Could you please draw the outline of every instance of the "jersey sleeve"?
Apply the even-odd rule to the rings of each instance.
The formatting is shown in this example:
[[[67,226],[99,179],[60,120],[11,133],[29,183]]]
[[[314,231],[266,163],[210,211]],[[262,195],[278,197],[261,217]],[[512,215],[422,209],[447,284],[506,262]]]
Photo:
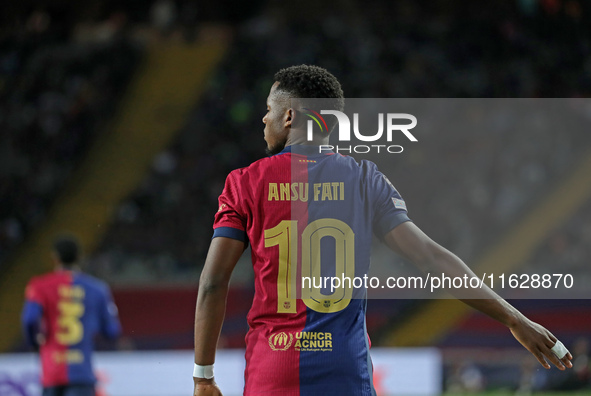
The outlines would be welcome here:
[[[233,171],[227,176],[224,189],[218,200],[219,206],[218,210],[215,216],[214,225],[214,233],[213,237],[226,237],[242,241],[247,243],[246,230],[247,219],[241,204],[243,197],[239,182],[239,172]]]
[[[39,304],[39,305],[43,305],[43,299],[42,294],[38,286],[38,282],[34,280],[30,282],[26,285],[25,292],[25,300],[31,302],[35,302]]]
[[[407,221],[411,221],[408,215],[406,204],[401,196],[394,186],[383,173],[380,172],[375,164],[369,161],[365,161],[368,171],[367,175],[369,186],[369,190],[371,193],[371,203],[374,207],[373,226],[374,233],[382,240],[386,234],[397,226]]]
[[[100,311],[100,317],[101,321],[100,330],[103,336],[108,339],[117,339],[121,333],[121,327],[118,316],[118,310],[114,302],[108,286],[104,285],[102,291],[102,295]]]

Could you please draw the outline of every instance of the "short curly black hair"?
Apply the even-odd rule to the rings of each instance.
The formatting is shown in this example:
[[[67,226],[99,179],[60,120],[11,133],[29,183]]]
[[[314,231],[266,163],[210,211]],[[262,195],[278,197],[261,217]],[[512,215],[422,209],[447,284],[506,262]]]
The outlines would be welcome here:
[[[340,83],[337,78],[325,69],[319,66],[302,64],[282,69],[277,72],[274,77],[275,81],[279,82],[278,90],[283,91],[296,98],[308,98],[331,99],[326,102],[333,110],[344,111],[344,95]]]
[[[68,267],[74,265],[78,261],[80,253],[80,246],[78,240],[74,236],[68,235],[63,235],[55,239],[53,243],[53,247],[54,251],[57,255],[60,261],[63,265]]]

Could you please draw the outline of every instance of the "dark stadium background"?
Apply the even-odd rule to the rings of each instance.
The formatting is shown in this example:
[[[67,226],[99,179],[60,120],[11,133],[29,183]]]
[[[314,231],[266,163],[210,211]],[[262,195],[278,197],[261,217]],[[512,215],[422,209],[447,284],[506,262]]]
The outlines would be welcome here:
[[[26,280],[51,268],[48,251],[52,237],[67,230],[79,236],[86,251],[85,270],[111,283],[125,332],[119,344],[98,343],[101,350],[192,349],[192,325],[198,278],[212,233],[213,216],[226,174],[265,155],[261,119],[274,72],[289,65],[307,63],[326,67],[340,79],[347,97],[420,98],[586,98],[591,94],[591,3],[585,0],[397,1],[213,1],[3,1],[0,10],[0,352],[25,352],[18,321]],[[471,263],[519,226],[543,195],[556,189],[590,157],[591,133],[575,136],[561,150],[562,163],[554,161],[556,130],[527,136],[508,131],[485,137],[465,131],[401,154],[388,175],[409,203],[412,217],[429,235]],[[444,357],[444,388],[451,392],[508,389],[561,390],[590,387],[586,340],[591,336],[591,304],[584,300],[513,300],[526,315],[550,328],[570,349],[577,348],[579,362],[569,374],[537,371],[527,354],[501,325],[449,301],[371,300],[366,322],[374,346],[437,346]],[[591,201],[588,195],[534,243],[519,268],[565,268],[584,282],[591,251]],[[245,255],[234,276],[220,348],[243,348],[246,319],[252,293],[252,275]],[[430,311],[432,320],[426,330],[419,318]]]

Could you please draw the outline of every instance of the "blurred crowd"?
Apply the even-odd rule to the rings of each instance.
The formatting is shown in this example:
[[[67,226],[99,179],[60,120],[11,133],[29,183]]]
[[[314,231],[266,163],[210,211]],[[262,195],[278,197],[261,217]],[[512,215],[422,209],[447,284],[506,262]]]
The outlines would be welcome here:
[[[20,27],[10,33],[0,36],[0,269],[4,259],[46,215],[48,209],[105,123],[114,113],[120,98],[140,56],[140,51],[127,40],[114,36],[105,41],[88,43],[71,40],[64,33],[64,26],[53,20],[49,13],[34,10]]]
[[[591,281],[591,273],[589,269],[589,259],[591,255],[591,202],[587,202],[563,225],[552,232],[540,245],[530,259],[523,271],[531,273],[552,273],[573,274],[576,278],[576,286],[581,286],[586,289]],[[586,298],[588,296],[580,296]]]
[[[346,97],[435,98],[468,97],[582,97],[591,93],[591,71],[590,13],[582,1],[523,1],[512,2],[496,1],[484,5],[453,1],[430,3],[411,1],[392,2],[368,1],[362,6],[345,0],[338,9],[306,2],[303,8],[270,2],[261,13],[236,25],[233,45],[174,144],[154,159],[153,169],[136,192],[120,205],[116,220],[90,264],[93,272],[116,281],[194,280],[204,259],[212,232],[213,217],[227,172],[264,156],[263,125],[266,98],[276,70],[294,64],[307,63],[325,66],[341,80]],[[588,120],[589,109],[579,109],[573,126],[556,133],[557,121],[545,119],[548,108],[532,109],[525,115],[516,110],[501,112],[475,110],[470,123],[450,134],[439,133],[435,123],[421,139],[430,144],[418,144],[381,166],[409,204],[411,218],[438,241],[469,261],[513,222],[570,169],[590,139],[579,126]]]
[[[159,39],[194,40],[201,24],[211,22],[237,23],[257,10],[255,2],[249,6],[243,2],[228,0],[204,5],[188,0],[152,0],[147,2],[94,0],[75,3],[51,0],[34,4],[22,2],[5,2],[0,5],[0,170],[0,266],[33,228],[44,219],[53,201],[64,186],[98,134],[102,132],[118,108],[119,102],[142,56],[146,42]]]

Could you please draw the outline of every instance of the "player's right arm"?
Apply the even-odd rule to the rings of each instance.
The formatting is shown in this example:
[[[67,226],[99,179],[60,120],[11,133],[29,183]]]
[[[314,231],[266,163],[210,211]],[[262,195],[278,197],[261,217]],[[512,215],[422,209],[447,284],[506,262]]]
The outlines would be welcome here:
[[[39,350],[40,325],[43,314],[43,309],[40,296],[37,291],[34,285],[28,284],[25,293],[25,302],[21,317],[21,322],[25,339],[28,345],[32,346],[35,350]]]
[[[196,308],[195,321],[195,363],[199,365],[213,365],[215,360],[215,353],[224,318],[225,312],[228,288],[231,274],[245,248],[245,242],[227,237],[216,237],[212,239],[203,270],[200,278]],[[214,379],[202,379],[194,378],[194,396],[213,396],[222,394],[215,384]]]
[[[205,366],[214,365],[216,349],[225,313],[227,294],[231,274],[237,262],[247,245],[246,226],[246,216],[242,204],[244,200],[244,192],[241,186],[241,171],[237,170],[230,173],[226,179],[224,189],[219,198],[219,208],[214,221],[214,233],[200,278],[195,317],[195,364]],[[194,378],[194,396],[217,396],[222,394],[213,379]]]
[[[561,360],[550,350],[557,342],[557,338],[549,331],[542,326],[530,320],[484,284],[482,288],[471,290],[471,299],[459,298],[463,302],[484,313],[507,326],[516,339],[529,351],[535,356],[542,366],[549,370],[550,366],[546,360],[550,361],[558,368],[563,370],[567,367],[572,367],[571,361],[572,355],[568,352]],[[455,255],[435,242],[424,233],[412,222],[406,222],[397,226],[385,235],[385,242],[392,250],[411,261],[424,272],[439,274],[445,273],[451,277],[462,277],[466,274],[469,278],[476,276],[466,264]],[[449,290],[452,294],[455,290]]]

